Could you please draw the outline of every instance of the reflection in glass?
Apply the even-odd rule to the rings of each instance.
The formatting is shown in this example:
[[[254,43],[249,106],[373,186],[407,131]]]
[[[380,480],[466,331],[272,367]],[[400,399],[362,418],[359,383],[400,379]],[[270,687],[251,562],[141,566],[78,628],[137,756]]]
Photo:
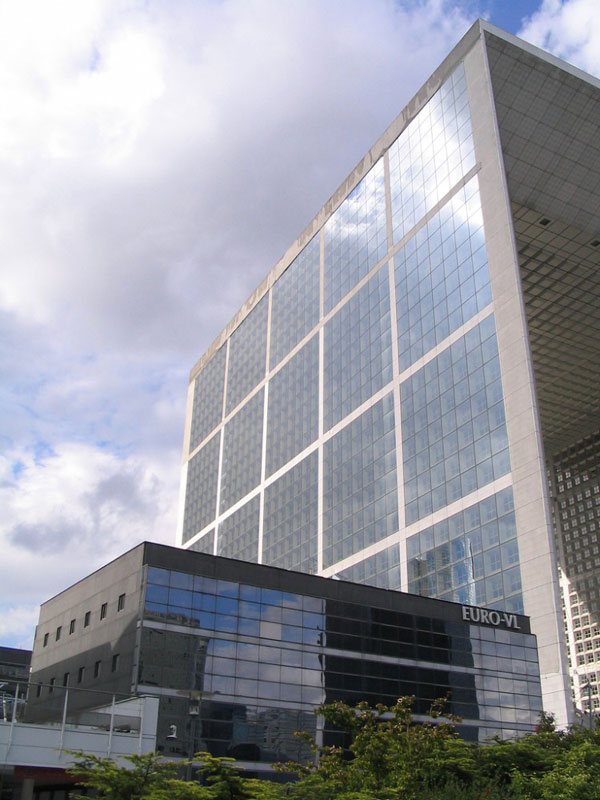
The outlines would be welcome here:
[[[366,275],[385,255],[387,249],[386,234],[384,170],[381,158],[342,203],[326,223],[324,228],[325,242],[325,266],[324,305],[326,313],[332,309],[360,279]]]
[[[222,418],[224,383],[226,355],[226,346],[222,346],[201,369],[194,382],[194,388],[190,442],[190,453],[194,450],[210,433],[219,423]]]

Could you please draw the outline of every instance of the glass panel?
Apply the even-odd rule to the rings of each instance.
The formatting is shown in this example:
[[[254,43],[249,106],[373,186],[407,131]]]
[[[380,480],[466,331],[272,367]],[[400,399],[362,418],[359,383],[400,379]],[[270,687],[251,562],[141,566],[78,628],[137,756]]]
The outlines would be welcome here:
[[[218,555],[257,563],[258,557],[259,513],[260,497],[257,495],[220,523],[218,527],[217,550]]]
[[[395,258],[396,292],[400,369],[406,368],[491,302],[491,293],[485,247],[477,178],[475,177],[454,195],[451,200],[398,251]],[[471,371],[481,364],[474,353],[468,362]]]
[[[444,599],[471,605],[483,605],[509,611],[515,611],[514,603],[521,600],[521,584],[516,526],[513,512],[505,510],[512,508],[512,487],[507,489],[407,539],[409,589],[411,593],[437,597],[444,593]],[[501,596],[486,594],[486,584],[481,579],[501,572],[500,586],[504,587]],[[507,541],[502,547],[497,547],[497,537],[485,535],[492,525],[497,530],[500,521],[505,522]],[[510,560],[503,558],[503,547],[510,553]],[[482,590],[477,591],[477,584],[481,581]],[[451,540],[443,542],[443,538],[449,536]]]
[[[264,389],[262,389],[246,403],[224,427],[223,463],[222,467],[220,509],[222,513],[240,499],[260,482],[264,397]]]
[[[494,320],[492,314],[401,384],[402,421],[406,519],[409,524],[455,501],[507,473],[510,469]],[[475,357],[481,365],[470,370],[469,360]],[[493,386],[493,393],[487,391]]]
[[[396,531],[398,525],[393,397],[390,393],[324,444],[324,511],[323,530],[324,542],[323,563],[325,567],[343,559]]]
[[[429,210],[433,208],[444,196],[475,164],[464,67],[461,63],[407,127],[389,150],[390,177],[394,242],[399,242]]]
[[[315,451],[265,489],[263,533],[263,563],[304,572],[315,572],[317,567],[318,477],[318,455]]]
[[[338,572],[337,576],[341,579],[353,582],[373,585],[382,588],[399,590],[401,586],[400,567],[400,550],[397,544],[369,557],[346,569]]]
[[[229,414],[258,383],[265,376],[268,302],[268,295],[265,295],[231,335],[229,346],[229,357],[227,377],[227,396],[226,413]]]
[[[196,448],[220,422],[222,418],[224,384],[226,355],[226,347],[222,346],[204,366],[195,378],[190,439],[190,452]]]
[[[270,351],[270,364],[272,369],[318,322],[320,309],[319,299],[320,283],[320,236],[316,235],[305,247],[273,285],[272,294]]]
[[[318,434],[319,366],[319,350],[318,337],[314,336],[281,370],[274,375],[269,384],[267,436],[266,475],[270,475],[311,444],[316,438]]]
[[[204,535],[198,540],[188,547],[187,549],[197,552],[201,552],[211,554],[215,553],[214,552],[215,531],[211,530]]]
[[[190,460],[188,465],[183,528],[183,543],[189,539],[213,520],[216,512],[216,505],[220,435],[218,432],[214,437],[205,444]]]
[[[381,158],[343,202],[326,223],[324,228],[325,242],[325,271],[324,302],[325,312],[330,311],[364,275],[368,273],[385,255],[387,249],[386,236],[384,170]]]
[[[326,431],[392,380],[392,369],[389,285],[387,264],[325,324],[324,367],[325,376],[324,383],[324,426]]]

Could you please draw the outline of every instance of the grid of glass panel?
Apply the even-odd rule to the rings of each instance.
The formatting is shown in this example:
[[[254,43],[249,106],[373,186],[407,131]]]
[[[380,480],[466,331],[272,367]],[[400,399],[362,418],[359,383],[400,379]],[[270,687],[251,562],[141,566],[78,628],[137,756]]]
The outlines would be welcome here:
[[[220,502],[220,511],[223,512],[249,492],[259,483],[261,476],[262,439],[264,404],[264,389],[262,389],[247,402],[224,427],[224,439]]]
[[[380,159],[348,196],[324,225],[325,245],[324,305],[326,312],[330,311],[364,275],[368,273],[385,255],[387,250],[386,233],[385,192],[383,159]]]
[[[318,434],[319,366],[319,351],[318,336],[315,336],[274,375],[269,384],[267,431],[266,474],[270,475],[307,447],[316,439]]]
[[[324,340],[324,426],[326,431],[392,380],[391,329],[388,266],[384,265],[325,325]]]
[[[255,496],[218,525],[217,555],[253,562],[258,562],[258,549],[260,498]]]
[[[327,441],[324,446],[323,537],[323,566],[327,567],[359,551],[390,534],[398,529],[397,487],[393,397],[390,393]]]
[[[220,433],[216,433],[190,460],[188,466],[183,528],[183,541],[185,542],[214,519],[216,510],[219,450],[220,446]]]
[[[339,700],[354,704],[363,699],[374,705],[378,702],[393,704],[399,696],[415,695],[415,712],[426,714],[434,700],[450,695],[450,711],[465,718],[534,725],[541,710],[541,695],[535,636],[497,629],[463,625],[387,609],[359,606],[351,603],[327,601],[327,646],[337,651],[349,651],[347,655],[327,656],[325,676],[328,702]],[[423,666],[410,666],[404,662],[400,670],[390,657],[437,663],[441,668],[433,670]],[[352,658],[351,652],[361,653],[361,660]],[[441,665],[452,665],[455,669],[443,669]],[[472,668],[487,674],[473,673]],[[503,708],[511,710],[505,717]],[[485,707],[480,715],[479,706]]]
[[[144,618],[187,627],[189,632],[168,627],[158,632],[144,626],[141,642],[139,684],[202,693],[196,733],[204,748],[214,755],[230,755],[242,760],[273,762],[274,755],[292,757],[295,729],[314,731],[312,709],[321,703],[339,700],[346,702],[394,703],[399,696],[414,695],[416,713],[425,713],[436,698],[450,696],[450,712],[471,720],[480,720],[482,738],[496,732],[507,736],[534,726],[542,704],[535,637],[529,634],[404,612],[393,608],[305,595],[148,566]],[[161,730],[168,735],[168,721],[177,724],[188,718],[189,704],[161,706]],[[337,744],[335,731],[325,730],[325,744]]]
[[[305,247],[273,285],[272,295],[270,351],[270,365],[272,369],[318,322],[320,313],[320,237],[318,233]]]
[[[210,433],[218,425],[222,418],[223,398],[226,356],[226,346],[222,346],[203,367],[195,378],[190,441],[190,452],[194,450]]]
[[[209,531],[194,543],[190,545],[188,549],[196,552],[200,552],[210,554],[214,554],[214,550],[215,530]]]
[[[343,580],[359,583],[372,585],[382,588],[399,590],[401,586],[400,565],[400,550],[398,545],[396,544],[372,556],[366,558],[354,565],[337,573],[337,577]]]
[[[402,133],[389,150],[393,234],[395,243],[401,240],[428,211],[434,207],[442,198],[475,164],[468,99],[463,65],[461,63]]]
[[[395,259],[395,273],[400,369],[406,368],[491,302],[491,295],[477,178],[475,177],[452,197],[450,201],[397,252]]]
[[[304,572],[314,573],[317,569],[318,490],[318,455],[316,450],[265,489],[263,533],[263,563]]]
[[[542,709],[541,685],[538,677],[539,673],[538,655],[535,637],[527,634],[511,633],[505,630],[471,626],[474,665],[486,669],[489,674],[475,676],[481,723],[497,725],[497,734],[504,738],[510,736],[510,727],[514,724],[536,724]],[[497,668],[498,674],[492,674]]]
[[[226,412],[228,415],[260,381],[265,376],[267,329],[268,301],[268,295],[265,295],[231,335],[229,346],[229,357],[227,377],[227,389]]]
[[[406,520],[409,524],[481,487],[509,471],[510,467],[500,372],[493,314],[491,315],[401,384],[402,423]]]
[[[490,607],[523,614],[519,557],[512,489],[510,487],[406,539],[409,586],[409,592],[466,604]]]

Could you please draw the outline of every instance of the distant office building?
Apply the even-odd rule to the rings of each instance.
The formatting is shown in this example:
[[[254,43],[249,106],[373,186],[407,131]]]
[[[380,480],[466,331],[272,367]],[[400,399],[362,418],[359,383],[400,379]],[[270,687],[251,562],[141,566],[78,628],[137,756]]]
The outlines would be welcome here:
[[[557,535],[557,551],[560,565],[561,591],[566,629],[573,696],[577,707],[587,712],[598,713],[599,705],[600,657],[600,544],[598,539],[600,531],[600,433],[582,439],[555,455],[550,474],[555,530]]]
[[[3,688],[18,683],[27,683],[29,679],[29,673],[32,653],[31,650],[0,646],[0,684]]]
[[[526,617],[455,604],[147,543],[140,545],[42,605],[35,639],[27,713],[30,719],[55,718],[68,688],[71,711],[98,702],[98,690],[110,692],[160,696],[157,747],[168,756],[185,756],[201,750],[268,767],[273,761],[310,758],[309,749],[292,733],[307,730],[327,744],[337,741],[333,732],[319,730],[315,707],[336,700],[394,703],[400,695],[416,696],[415,713],[424,715],[436,698],[449,697],[449,710],[463,717],[461,733],[471,739],[514,735],[533,729],[542,705],[536,642]]]
[[[568,676],[553,529],[553,512],[562,560],[565,602],[587,616],[592,637],[599,633],[598,462],[600,335],[600,82],[483,21],[477,22],[359,163],[192,370],[184,444],[183,501],[178,542],[187,548],[530,615],[538,638],[545,705],[564,724],[570,715]],[[573,672],[580,669],[586,643],[570,641]],[[566,464],[582,483],[567,490]],[[594,669],[596,650],[584,657]]]
[[[31,650],[0,646],[0,720],[10,720],[12,715],[14,700],[18,690],[19,697],[24,696],[29,677],[31,658]]]

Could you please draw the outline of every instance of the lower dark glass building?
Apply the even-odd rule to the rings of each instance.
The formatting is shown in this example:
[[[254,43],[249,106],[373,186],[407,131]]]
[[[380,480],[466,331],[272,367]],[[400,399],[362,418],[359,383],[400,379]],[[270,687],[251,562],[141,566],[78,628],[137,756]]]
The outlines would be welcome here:
[[[393,704],[399,696],[414,695],[416,715],[425,714],[435,699],[447,696],[449,711],[462,717],[461,733],[468,738],[511,737],[532,729],[542,708],[536,642],[526,617],[334,580],[144,542],[42,605],[33,654],[29,714],[47,718],[60,707],[65,690],[70,690],[69,704],[78,703],[83,708],[98,691],[160,695],[158,748],[167,755],[186,755],[202,750],[248,762],[270,762],[310,757],[307,747],[293,733],[298,730],[310,731],[321,742],[333,741],[333,732],[323,731],[314,710],[319,704],[337,701]]]

